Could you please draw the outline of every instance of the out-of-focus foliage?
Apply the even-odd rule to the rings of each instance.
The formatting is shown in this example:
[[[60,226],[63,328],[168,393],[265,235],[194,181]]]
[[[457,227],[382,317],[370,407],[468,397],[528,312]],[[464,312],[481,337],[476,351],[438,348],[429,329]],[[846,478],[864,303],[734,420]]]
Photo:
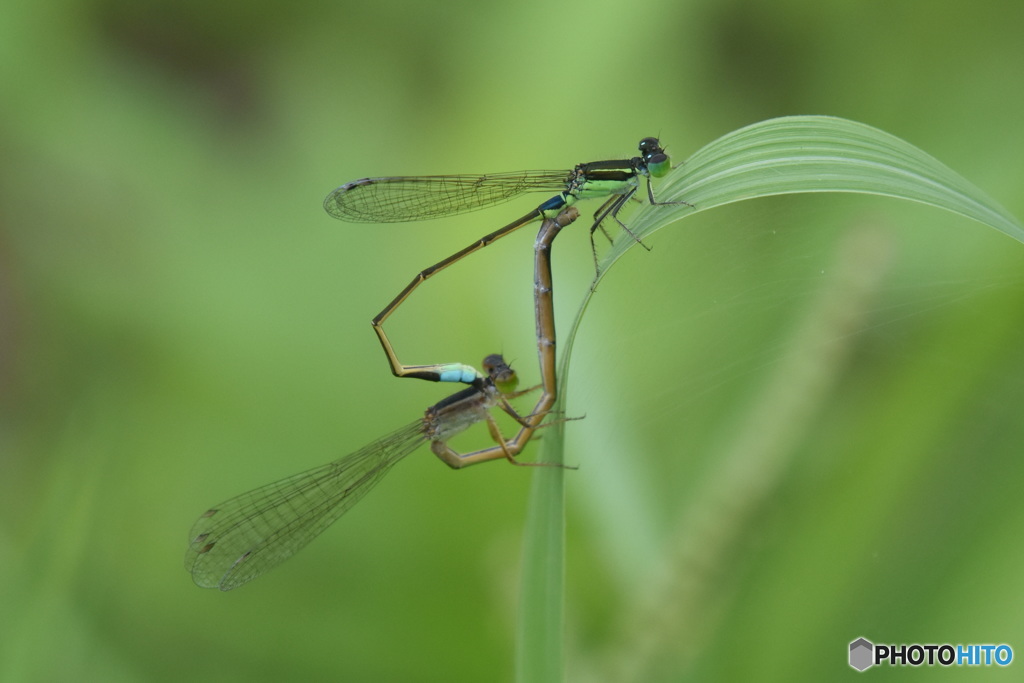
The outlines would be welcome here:
[[[1004,2],[871,4],[772,3],[366,3],[362,4],[32,3],[17,0],[0,9],[0,601],[0,680],[510,680],[524,501],[531,472],[498,464],[453,473],[424,450],[401,465],[346,518],[288,564],[233,594],[198,590],[181,567],[187,530],[201,510],[236,493],[333,459],[420,415],[446,388],[392,378],[367,322],[417,271],[530,208],[516,205],[424,225],[360,226],[331,221],[319,204],[333,186],[363,176],[569,167],[579,161],[630,156],[641,136],[659,135],[678,160],[729,130],[772,116],[820,112],[862,121],[906,139],[949,165],[1021,217],[1024,8]],[[1017,611],[1023,472],[1024,246],[993,230],[934,209],[879,198],[798,195],[727,206],[660,231],[625,256],[602,282],[575,344],[568,412],[587,419],[568,424],[569,491],[567,640],[568,680],[832,680],[844,673],[847,642],[1024,642]],[[500,351],[534,382],[531,231],[526,229],[429,282],[388,323],[406,362],[465,361]],[[593,274],[585,228],[562,235],[554,252],[559,323],[566,325]]]

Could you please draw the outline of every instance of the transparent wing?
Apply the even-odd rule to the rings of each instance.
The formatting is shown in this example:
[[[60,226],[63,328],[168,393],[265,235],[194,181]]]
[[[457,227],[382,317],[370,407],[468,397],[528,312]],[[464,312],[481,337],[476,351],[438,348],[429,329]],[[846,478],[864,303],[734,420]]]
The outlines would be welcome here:
[[[328,464],[259,488],[231,499],[203,514],[192,527],[184,564],[198,586],[229,590],[244,584],[265,573],[296,553],[359,501],[395,464],[413,451],[426,439],[422,418],[355,452]]]
[[[324,203],[325,210],[333,217],[352,222],[376,222],[381,223],[425,220],[469,212],[507,201],[524,192],[537,191],[559,192],[566,189],[573,176],[573,171],[521,171],[484,175],[450,175],[366,178],[343,185],[329,194]]]

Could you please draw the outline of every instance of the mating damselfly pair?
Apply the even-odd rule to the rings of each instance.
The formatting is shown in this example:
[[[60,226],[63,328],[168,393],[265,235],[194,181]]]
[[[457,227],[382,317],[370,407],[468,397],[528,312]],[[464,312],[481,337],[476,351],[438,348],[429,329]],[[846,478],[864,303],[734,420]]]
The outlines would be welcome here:
[[[607,198],[594,215],[590,239],[609,216],[639,242],[617,215],[637,191],[642,177],[647,179],[647,200],[652,204],[688,204],[656,201],[650,177],[661,177],[669,171],[671,161],[655,137],[640,141],[638,158],[581,163],[569,171],[528,171],[498,174],[365,178],[341,186],[328,195],[324,205],[330,216],[356,222],[400,222],[444,217],[489,207],[530,191],[558,192],[535,209],[421,272],[371,322],[395,376],[465,383],[470,386],[427,409],[424,417],[348,455],[323,466],[250,491],[206,511],[192,527],[185,563],[197,585],[230,590],[262,575],[298,551],[358,502],[395,464],[427,441],[437,456],[454,469],[501,458],[522,466],[516,457],[548,416],[557,397],[554,311],[550,250],[555,236],[578,217],[577,200]],[[540,218],[543,224],[535,244],[535,321],[541,385],[516,392],[516,375],[499,354],[485,357],[482,372],[467,364],[402,365],[384,331],[383,323],[423,281],[474,252]],[[496,445],[466,454],[457,453],[447,444],[450,438],[479,422],[485,423]],[[499,407],[521,426],[515,437],[505,440],[490,411]],[[520,415],[508,401],[538,388],[542,393],[530,412]]]

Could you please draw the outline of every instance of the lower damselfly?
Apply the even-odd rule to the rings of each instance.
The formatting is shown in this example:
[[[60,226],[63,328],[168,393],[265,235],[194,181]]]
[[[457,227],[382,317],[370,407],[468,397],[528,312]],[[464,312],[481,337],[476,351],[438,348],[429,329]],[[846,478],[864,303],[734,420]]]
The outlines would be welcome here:
[[[257,578],[295,554],[357,503],[398,462],[428,441],[433,453],[454,469],[503,458],[516,465],[541,465],[545,463],[524,463],[515,459],[549,416],[557,396],[555,323],[550,249],[557,234],[579,216],[572,206],[553,219],[544,219],[535,244],[535,304],[536,332],[542,384],[517,392],[518,377],[500,355],[487,356],[469,387],[450,396],[428,409],[422,418],[350,454],[328,464],[245,493],[206,511],[193,525],[184,564],[198,586],[230,590]],[[448,445],[448,440],[478,422],[484,422],[496,445],[462,455]],[[497,406],[521,425],[517,435],[505,440],[490,411]],[[524,415],[514,410],[508,401],[538,389],[542,392],[532,410]]]

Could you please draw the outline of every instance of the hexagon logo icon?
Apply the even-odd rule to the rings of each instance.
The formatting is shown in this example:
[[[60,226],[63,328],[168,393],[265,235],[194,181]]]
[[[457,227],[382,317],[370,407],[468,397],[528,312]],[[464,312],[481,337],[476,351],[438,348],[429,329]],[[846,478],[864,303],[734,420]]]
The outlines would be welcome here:
[[[862,672],[873,665],[873,644],[862,637],[856,640],[851,642],[849,646],[849,665],[853,668]]]

